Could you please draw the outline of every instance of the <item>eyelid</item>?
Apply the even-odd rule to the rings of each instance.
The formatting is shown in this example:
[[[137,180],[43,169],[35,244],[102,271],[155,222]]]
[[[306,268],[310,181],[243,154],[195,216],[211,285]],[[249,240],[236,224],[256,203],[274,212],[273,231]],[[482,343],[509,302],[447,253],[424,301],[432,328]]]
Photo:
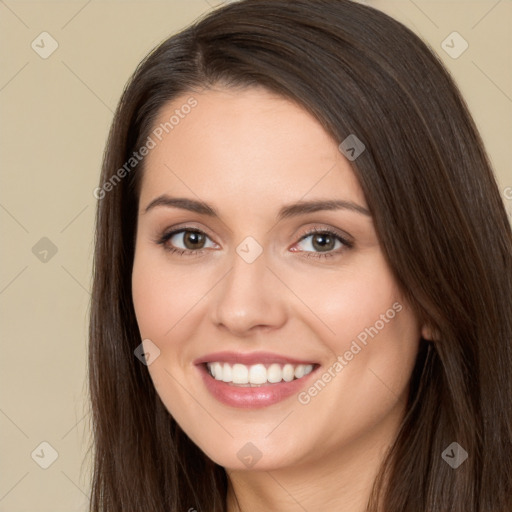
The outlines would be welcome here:
[[[353,246],[354,240],[352,236],[345,232],[336,228],[332,227],[324,227],[314,226],[313,228],[309,228],[300,238],[299,241],[302,241],[303,239],[316,233],[331,233],[335,235],[341,239],[345,244],[349,246]]]
[[[158,244],[165,246],[170,239],[178,234],[188,232],[196,232],[204,235],[216,245],[219,246],[208,233],[205,229],[196,227],[191,225],[177,225],[164,230],[161,233],[157,234],[153,241]],[[207,249],[198,249],[191,252],[199,253]],[[183,251],[183,249],[177,249]]]
[[[208,229],[201,227],[196,226],[186,223],[182,223],[184,224],[179,224],[171,226],[162,230],[157,231],[157,235],[156,236],[158,240],[169,235],[184,231],[192,231],[199,232],[209,237],[213,242],[213,237],[209,233]]]

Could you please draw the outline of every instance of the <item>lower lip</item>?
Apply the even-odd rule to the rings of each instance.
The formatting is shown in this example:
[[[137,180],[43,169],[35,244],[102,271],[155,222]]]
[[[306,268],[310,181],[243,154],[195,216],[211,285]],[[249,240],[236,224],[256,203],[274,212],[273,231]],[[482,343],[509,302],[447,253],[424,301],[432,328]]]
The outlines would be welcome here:
[[[256,387],[242,387],[214,379],[209,373],[204,363],[197,366],[201,374],[203,381],[210,392],[216,399],[225,404],[233,407],[242,408],[250,408],[252,409],[265,407],[279,402],[301,391],[319,367],[314,368],[312,372],[302,378],[291,381],[265,385],[261,385]]]

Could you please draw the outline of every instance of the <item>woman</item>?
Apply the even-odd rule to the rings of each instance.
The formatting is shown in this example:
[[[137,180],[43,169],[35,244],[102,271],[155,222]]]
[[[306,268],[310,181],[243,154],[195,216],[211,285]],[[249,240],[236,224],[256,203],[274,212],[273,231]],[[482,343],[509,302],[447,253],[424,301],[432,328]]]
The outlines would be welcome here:
[[[95,461],[90,511],[254,511],[264,510],[503,512],[512,510],[512,264],[512,234],[483,143],[458,89],[433,53],[409,30],[380,11],[345,0],[246,0],[218,9],[160,45],[139,66],[124,91],[110,133],[99,187],[93,296],[90,329],[90,386],[93,412]]]

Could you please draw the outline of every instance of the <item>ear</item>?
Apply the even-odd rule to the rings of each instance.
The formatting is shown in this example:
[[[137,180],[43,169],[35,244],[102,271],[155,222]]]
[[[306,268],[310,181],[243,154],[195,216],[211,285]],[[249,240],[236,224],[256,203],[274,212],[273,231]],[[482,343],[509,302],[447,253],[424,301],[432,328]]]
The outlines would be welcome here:
[[[429,325],[428,324],[424,324],[421,330],[421,334],[422,338],[429,341],[433,341],[435,337],[434,333],[434,329]]]

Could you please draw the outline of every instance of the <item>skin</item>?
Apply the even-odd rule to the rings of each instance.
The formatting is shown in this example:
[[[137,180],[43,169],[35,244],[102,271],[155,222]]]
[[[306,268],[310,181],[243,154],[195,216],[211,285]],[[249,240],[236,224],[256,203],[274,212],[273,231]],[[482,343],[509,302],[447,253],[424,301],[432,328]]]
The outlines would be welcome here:
[[[281,206],[302,200],[341,199],[369,208],[348,160],[314,117],[297,105],[260,87],[241,90],[211,89],[193,94],[198,103],[145,157],[132,280],[134,305],[142,340],[149,339],[161,353],[147,368],[161,400],[188,436],[214,461],[226,468],[229,476],[228,511],[363,511],[380,464],[400,424],[420,336],[429,337],[403,297],[383,255],[371,216],[346,209],[314,212],[276,222],[277,213]],[[267,351],[320,363],[319,376],[326,372],[365,328],[372,326],[397,302],[402,308],[322,390],[305,405],[294,395],[274,405],[257,409],[240,409],[222,404],[210,395],[192,362],[202,355],[223,350],[244,352]],[[220,212],[219,219],[176,208],[161,206],[143,212],[152,200],[163,193],[205,201]],[[175,235],[167,244],[193,251],[203,248],[203,254],[189,256],[169,253],[154,240],[174,226],[199,229],[208,235],[204,242],[186,244],[183,233]],[[312,228],[341,230],[355,243],[351,249],[337,242],[323,250],[332,254],[331,258],[315,258],[323,249],[310,238],[300,239]],[[248,235],[254,238],[264,251],[253,263],[247,263],[235,250]],[[248,441],[257,447],[262,457],[249,469],[236,455]],[[192,94],[186,94],[164,106],[155,125],[166,121]]]

